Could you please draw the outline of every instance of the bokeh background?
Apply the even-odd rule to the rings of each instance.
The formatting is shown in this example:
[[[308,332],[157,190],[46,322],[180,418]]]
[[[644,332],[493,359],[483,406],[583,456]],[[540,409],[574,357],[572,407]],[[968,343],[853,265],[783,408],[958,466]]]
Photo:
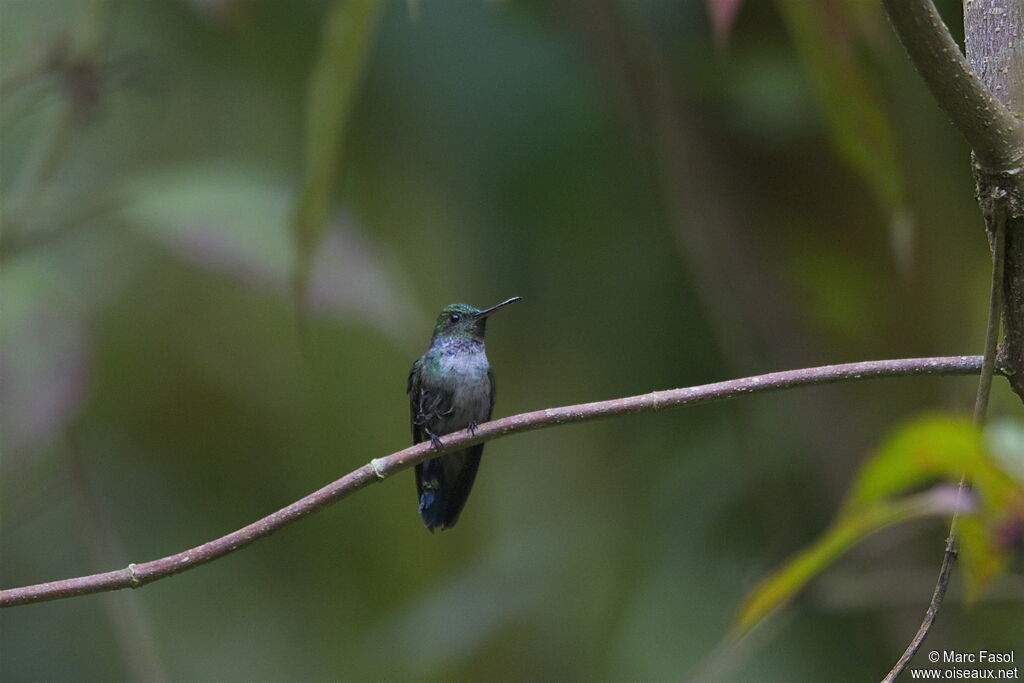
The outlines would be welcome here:
[[[492,319],[487,348],[498,378],[498,415],[830,362],[981,352],[990,258],[974,196],[967,149],[910,67],[875,2],[750,2],[716,35],[703,2],[389,2],[380,10],[337,151],[327,226],[311,255],[306,304],[295,306],[293,220],[319,125],[309,91],[334,3],[213,0],[122,2],[0,0],[0,92],[2,501],[0,583],[7,587],[112,569],[177,552],[247,524],[371,460],[409,444],[405,374],[427,344],[435,312],[452,300],[484,306],[516,294],[525,300]],[[0,613],[2,680],[869,680],[889,669],[916,628],[935,579],[947,525],[939,518],[900,526],[857,546],[737,649],[722,645],[747,590],[828,526],[858,465],[897,423],[926,411],[969,409],[975,384],[971,378],[916,378],[838,385],[524,434],[491,443],[465,513],[455,530],[431,535],[418,522],[412,472],[396,476],[236,554],[141,590],[20,607]],[[970,608],[956,583],[927,647],[997,650],[1020,646],[1024,625],[1020,576],[1008,576]],[[990,413],[1020,419],[1020,402],[997,380]],[[958,6],[941,6],[957,32]]]

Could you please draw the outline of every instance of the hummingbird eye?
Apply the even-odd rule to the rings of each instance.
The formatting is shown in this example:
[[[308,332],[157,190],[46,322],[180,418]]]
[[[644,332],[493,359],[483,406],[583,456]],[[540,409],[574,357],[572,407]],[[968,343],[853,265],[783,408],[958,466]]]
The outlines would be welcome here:
[[[449,322],[452,323],[456,323],[460,321],[462,319],[462,315],[459,313],[452,313],[449,317]]]

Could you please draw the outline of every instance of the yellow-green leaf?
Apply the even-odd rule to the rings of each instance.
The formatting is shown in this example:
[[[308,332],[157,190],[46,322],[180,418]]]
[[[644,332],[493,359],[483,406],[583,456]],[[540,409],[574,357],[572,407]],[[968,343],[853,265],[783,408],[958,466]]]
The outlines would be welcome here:
[[[899,428],[863,466],[847,500],[847,507],[858,507],[876,500],[904,492],[926,482],[940,477],[956,483],[964,471],[971,479],[985,459],[981,434],[968,419],[957,417],[937,415],[916,419]]]
[[[946,508],[940,498],[932,493],[925,493],[907,499],[892,501],[878,500],[861,509],[844,514],[816,541],[758,584],[746,598],[733,629],[733,636],[742,636],[789,600],[822,570],[850,548],[868,535],[893,524],[926,515],[940,513]]]
[[[732,633],[741,636],[782,605],[854,544],[882,528],[917,517],[961,512],[959,527],[960,556],[969,597],[975,597],[1007,568],[1009,554],[1024,523],[1024,489],[988,455],[980,431],[964,418],[945,416],[929,416],[911,421],[899,428],[863,465],[842,511],[827,531],[816,541],[756,586],[744,603]],[[937,480],[957,484],[964,474],[970,486],[962,496],[949,484],[922,494],[907,495],[924,484]]]

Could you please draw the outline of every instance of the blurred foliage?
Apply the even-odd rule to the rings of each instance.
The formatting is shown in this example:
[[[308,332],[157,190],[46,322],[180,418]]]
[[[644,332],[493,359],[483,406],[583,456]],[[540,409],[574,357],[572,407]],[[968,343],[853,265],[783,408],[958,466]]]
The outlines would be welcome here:
[[[877,30],[883,9],[880,3],[866,3],[855,0],[843,2],[805,3],[783,0],[777,4],[813,84],[827,123],[830,138],[837,152],[864,181],[890,216],[891,239],[894,253],[902,266],[909,269],[913,262],[913,225],[906,203],[903,173],[897,152],[892,122],[864,66],[858,58],[857,49],[865,42],[871,29]],[[864,16],[868,7],[874,16]],[[867,36],[856,35],[859,31],[869,32]]]
[[[231,531],[410,441],[404,384],[410,363],[425,348],[436,309],[453,300],[483,305],[519,294],[525,300],[492,325],[488,346],[498,385],[497,415],[724,379],[742,371],[717,334],[718,316],[739,332],[757,370],[872,358],[978,352],[983,344],[989,257],[963,144],[930,99],[878,12],[836,0],[850,40],[829,67],[794,32],[790,7],[743,2],[723,49],[716,50],[704,3],[529,2],[380,3],[312,0],[0,0],[0,514],[0,584],[6,587],[106,570],[166,555]],[[898,525],[858,543],[807,586],[761,640],[736,651],[718,647],[756,581],[827,529],[863,461],[895,477],[900,458],[863,460],[882,435],[924,410],[964,410],[973,399],[973,378],[917,378],[830,386],[527,434],[489,444],[476,488],[457,528],[431,536],[418,521],[412,476],[399,476],[232,556],[137,591],[77,598],[0,612],[0,680],[487,680],[680,679],[713,669],[725,680],[865,680],[887,671],[916,627],[933,585],[947,525],[941,518]],[[930,648],[1009,650],[1024,627],[1024,587],[1008,550],[1007,567],[968,610],[960,588],[951,589]],[[1020,471],[1021,403],[997,380],[989,450],[1006,472]],[[296,213],[313,186],[324,222],[309,224],[307,324],[300,344],[293,299]],[[888,180],[897,173],[905,220],[929,229],[894,260]],[[821,115],[823,90],[846,103],[851,122]],[[1020,529],[999,526],[1006,548],[1019,548]],[[860,84],[848,91],[825,79],[852,74]],[[642,54],[648,72],[616,60]],[[836,152],[871,141],[870,153]]]
[[[862,467],[851,488],[849,499],[828,531],[809,548],[766,579],[748,597],[734,629],[743,635],[790,598],[841,554],[868,535],[893,524],[928,515],[947,515],[958,509],[965,514],[959,520],[961,559],[968,597],[975,598],[1006,569],[1007,562],[1018,541],[1005,533],[1009,529],[1024,529],[1024,479],[1014,480],[984,448],[982,434],[969,420],[942,416],[916,420],[901,427]],[[941,486],[923,494],[904,495],[935,480],[948,482],[951,486]],[[956,490],[962,475],[969,484],[963,495]]]
[[[362,79],[368,53],[374,37],[382,5],[381,0],[336,0],[327,21],[323,44],[310,80],[306,137],[306,181],[298,203],[292,225],[296,254],[293,281],[296,309],[303,312],[311,261],[326,229],[333,201],[336,180],[339,174],[340,149]]]

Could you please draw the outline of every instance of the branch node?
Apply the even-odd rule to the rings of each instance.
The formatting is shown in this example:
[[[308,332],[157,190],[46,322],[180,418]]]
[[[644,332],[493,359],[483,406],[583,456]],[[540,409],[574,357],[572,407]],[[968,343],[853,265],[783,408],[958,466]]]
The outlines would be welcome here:
[[[140,587],[142,583],[136,571],[136,563],[130,563],[127,567],[129,574],[129,578],[130,584],[133,589]]]
[[[370,461],[370,466],[376,476],[381,480],[385,479],[387,475],[383,466],[384,458],[375,458]]]
[[[954,535],[947,536],[946,543],[945,552],[952,557],[950,559],[958,559],[959,553],[959,545],[958,541]]]

